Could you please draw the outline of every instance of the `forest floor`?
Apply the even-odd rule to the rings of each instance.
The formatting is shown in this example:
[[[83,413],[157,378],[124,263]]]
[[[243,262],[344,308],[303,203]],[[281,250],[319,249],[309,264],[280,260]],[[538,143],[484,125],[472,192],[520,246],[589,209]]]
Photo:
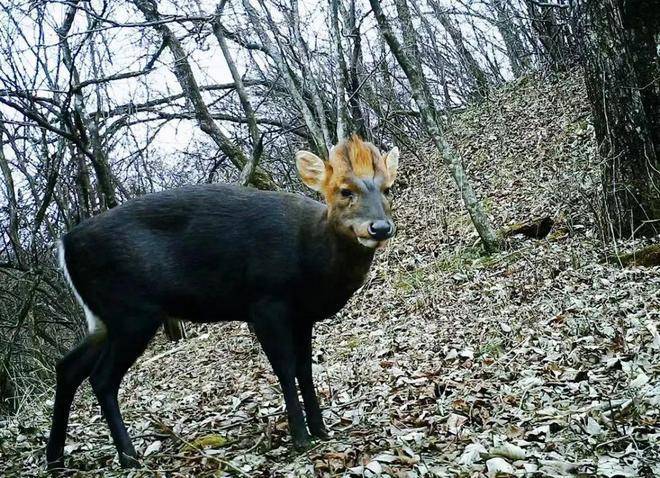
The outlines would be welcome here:
[[[280,389],[266,359],[243,324],[219,324],[193,328],[189,339],[174,345],[160,336],[127,376],[119,393],[124,415],[145,468],[137,471],[120,471],[106,426],[87,384],[79,396],[72,414],[66,460],[77,476],[348,476],[433,477],[456,476],[592,476],[615,477],[660,476],[660,268],[622,267],[607,260],[614,250],[599,238],[595,215],[599,183],[592,128],[581,82],[570,75],[553,81],[528,79],[503,88],[486,104],[464,110],[451,119],[450,141],[460,148],[475,189],[486,198],[485,207],[499,228],[549,215],[555,223],[547,238],[539,240],[511,237],[502,253],[482,256],[475,234],[449,176],[430,147],[402,157],[402,176],[395,192],[395,216],[400,230],[390,246],[379,253],[368,282],[339,315],[316,326],[314,374],[332,438],[301,455],[291,452]],[[52,402],[30,403],[0,431],[0,476],[41,476],[44,472],[44,451]],[[618,243],[620,251],[630,251],[644,244],[640,242]]]

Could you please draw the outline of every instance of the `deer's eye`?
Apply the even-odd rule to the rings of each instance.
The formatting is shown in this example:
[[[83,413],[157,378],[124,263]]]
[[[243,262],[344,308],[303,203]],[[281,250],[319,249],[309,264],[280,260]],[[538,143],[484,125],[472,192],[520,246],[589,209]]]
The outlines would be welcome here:
[[[387,196],[390,196],[391,192],[391,188],[389,187],[388,187],[383,190],[383,194]]]
[[[349,189],[344,188],[340,190],[342,197],[346,198],[350,198],[353,197],[353,192]]]

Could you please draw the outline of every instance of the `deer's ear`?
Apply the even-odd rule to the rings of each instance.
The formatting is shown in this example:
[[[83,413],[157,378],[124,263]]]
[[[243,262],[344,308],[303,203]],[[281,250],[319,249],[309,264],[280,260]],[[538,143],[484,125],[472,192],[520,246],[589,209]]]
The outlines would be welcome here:
[[[321,192],[326,179],[326,167],[325,163],[321,158],[310,152],[306,151],[299,151],[296,155],[296,165],[301,178],[304,184],[316,191]]]
[[[391,186],[394,182],[396,177],[397,172],[399,163],[399,147],[395,147],[387,153],[384,158],[388,174],[388,182],[387,187]]]

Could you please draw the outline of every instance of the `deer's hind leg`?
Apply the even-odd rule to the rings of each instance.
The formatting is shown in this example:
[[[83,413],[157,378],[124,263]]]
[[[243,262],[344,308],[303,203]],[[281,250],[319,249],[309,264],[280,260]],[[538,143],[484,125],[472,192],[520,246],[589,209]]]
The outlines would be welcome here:
[[[70,411],[76,392],[80,385],[90,374],[99,358],[105,343],[105,338],[103,334],[95,334],[88,337],[59,361],[56,367],[56,391],[53,412],[51,429],[47,447],[47,463],[49,469],[64,468],[63,454]]]
[[[121,381],[128,370],[144,351],[155,334],[162,321],[154,317],[134,316],[129,319],[124,317],[121,321],[121,326],[109,331],[107,341],[101,356],[90,375],[90,382],[101,407],[102,412],[107,422],[116,448],[118,452],[121,466],[125,468],[139,466],[139,462],[134,448],[122,418],[118,401],[118,392]]]

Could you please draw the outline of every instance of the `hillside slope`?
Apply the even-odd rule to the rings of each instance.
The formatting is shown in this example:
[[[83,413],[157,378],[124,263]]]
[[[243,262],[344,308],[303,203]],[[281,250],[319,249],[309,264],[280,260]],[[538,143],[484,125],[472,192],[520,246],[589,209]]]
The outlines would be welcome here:
[[[480,476],[500,470],[523,476],[659,476],[660,337],[658,333],[660,271],[656,268],[622,268],[602,263],[607,252],[597,234],[593,214],[598,184],[593,138],[581,83],[570,75],[553,82],[529,79],[498,92],[487,105],[472,107],[452,118],[451,141],[459,147],[476,188],[498,228],[548,214],[556,223],[546,240],[510,239],[505,251],[485,258],[476,246],[476,237],[449,178],[431,148],[423,147],[402,159],[402,177],[395,195],[398,236],[379,256],[369,281],[339,316],[316,327],[314,372],[333,439],[300,456],[290,452],[282,401],[274,375],[243,324],[222,324],[196,328],[191,339],[174,346],[160,337],[125,380],[119,397],[136,446],[145,457],[143,476],[378,476]],[[0,432],[0,476],[32,476],[42,474],[50,401],[28,406]],[[84,476],[121,476],[105,424],[86,385],[71,418],[68,464],[85,471]]]

